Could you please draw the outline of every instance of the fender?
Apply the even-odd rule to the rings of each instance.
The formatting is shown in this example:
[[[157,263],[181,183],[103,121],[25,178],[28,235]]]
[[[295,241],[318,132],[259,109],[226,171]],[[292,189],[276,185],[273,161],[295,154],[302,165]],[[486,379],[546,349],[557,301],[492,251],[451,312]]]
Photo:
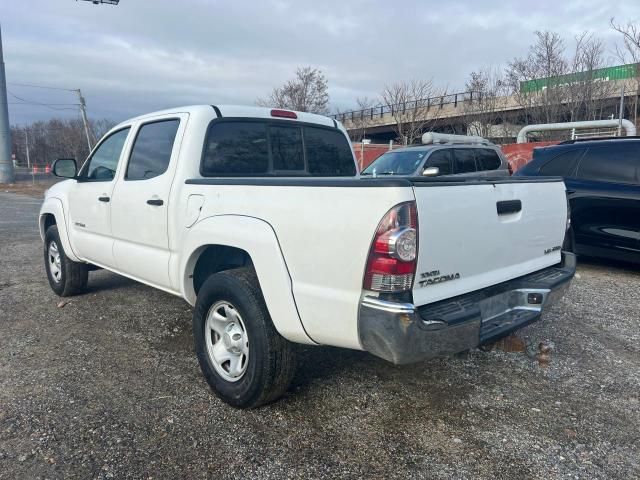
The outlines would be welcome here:
[[[71,246],[68,234],[67,224],[62,202],[59,198],[53,197],[47,197],[44,202],[40,210],[39,223],[39,227],[40,235],[43,241],[45,236],[44,225],[44,214],[53,214],[55,218],[58,227],[58,231],[63,248],[66,255],[69,259],[75,262],[83,262],[75,254]]]
[[[292,281],[275,232],[270,224],[255,217],[236,215],[219,215],[202,219],[189,229],[181,242],[183,246],[182,254],[172,257],[170,264],[171,279],[179,279],[180,285],[173,286],[179,288],[183,296],[191,305],[195,305],[196,297],[191,276],[200,253],[209,245],[223,245],[238,248],[247,252],[252,260],[266,304],[275,327],[281,335],[292,342],[308,344],[316,344],[305,331],[297,309],[292,291]]]

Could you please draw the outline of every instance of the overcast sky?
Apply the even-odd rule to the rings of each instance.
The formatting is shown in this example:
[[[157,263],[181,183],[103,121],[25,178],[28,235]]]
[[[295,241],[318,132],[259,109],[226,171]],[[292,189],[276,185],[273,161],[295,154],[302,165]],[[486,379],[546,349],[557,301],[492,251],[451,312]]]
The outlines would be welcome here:
[[[57,116],[78,116],[74,106],[19,105],[23,100],[60,104],[77,102],[72,92],[21,87],[13,84],[24,83],[67,88],[82,88],[90,117],[118,120],[166,107],[197,103],[250,104],[292,76],[296,66],[309,65],[320,68],[328,78],[332,107],[350,108],[358,96],[376,97],[385,83],[403,79],[428,78],[452,91],[462,90],[468,73],[483,66],[500,67],[515,56],[524,56],[536,30],[550,29],[561,33],[569,44],[574,35],[588,29],[604,39],[612,65],[616,63],[613,47],[618,37],[608,26],[609,18],[640,21],[640,1],[566,0],[505,1],[493,0],[414,1],[296,0],[225,1],[221,0],[121,0],[118,6],[96,5],[80,0],[1,0],[0,11],[12,124]]]

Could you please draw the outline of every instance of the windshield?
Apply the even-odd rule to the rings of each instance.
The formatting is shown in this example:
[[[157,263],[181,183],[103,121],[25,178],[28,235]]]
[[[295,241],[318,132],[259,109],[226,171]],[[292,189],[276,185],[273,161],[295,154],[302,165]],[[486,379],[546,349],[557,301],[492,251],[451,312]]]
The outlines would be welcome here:
[[[420,165],[428,152],[424,150],[406,151],[391,151],[384,154],[379,157],[361,173],[364,175],[412,175]]]

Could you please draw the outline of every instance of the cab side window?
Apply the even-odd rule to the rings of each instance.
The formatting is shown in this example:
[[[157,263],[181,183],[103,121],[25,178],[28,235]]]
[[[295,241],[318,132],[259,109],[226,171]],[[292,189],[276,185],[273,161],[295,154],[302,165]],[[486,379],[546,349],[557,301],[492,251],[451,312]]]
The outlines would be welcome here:
[[[131,128],[127,127],[112,134],[103,141],[94,152],[84,168],[84,171],[79,178],[89,181],[111,181],[114,177],[122,150],[130,129]]]
[[[168,168],[179,123],[179,119],[172,119],[143,124],[139,129],[132,148],[125,178],[128,180],[144,180],[156,177],[164,173]]]
[[[439,175],[447,175],[452,174],[452,170],[451,149],[443,149],[441,150],[437,150],[430,155],[425,165],[425,168],[432,167],[437,167],[439,170]]]
[[[629,143],[629,144],[610,146],[600,146],[590,147],[581,161],[578,168],[577,177],[583,179],[609,182],[616,183],[625,183],[632,184],[638,182],[638,169],[640,165],[640,155],[636,144]]]
[[[483,149],[476,149],[475,153],[476,157],[477,167],[479,171],[483,171],[494,170],[498,169],[501,165],[501,160],[496,151],[489,148],[485,148]]]
[[[466,148],[460,148],[454,149],[455,169],[455,173],[459,174],[464,173],[476,172],[476,167],[475,160],[474,149]]]
[[[580,159],[584,150],[582,149],[574,149],[567,152],[562,153],[544,164],[540,169],[540,173],[543,175],[552,176],[570,177],[574,171],[578,160]]]

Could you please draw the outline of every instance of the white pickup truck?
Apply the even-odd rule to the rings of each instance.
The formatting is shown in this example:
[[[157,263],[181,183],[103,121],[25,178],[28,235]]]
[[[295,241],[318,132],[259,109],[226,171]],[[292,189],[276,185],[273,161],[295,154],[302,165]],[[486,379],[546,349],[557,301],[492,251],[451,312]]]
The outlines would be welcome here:
[[[286,391],[295,369],[295,343],[362,349],[395,363],[413,362],[470,349],[504,335],[539,318],[542,311],[563,293],[575,273],[575,257],[560,250],[568,223],[565,188],[561,178],[359,178],[346,130],[334,120],[313,114],[253,107],[191,106],[149,114],[121,123],[104,136],[78,171],[74,160],[62,159],[53,164],[55,175],[70,178],[48,189],[39,217],[47,277],[54,292],[64,297],[84,291],[90,270],[101,267],[179,296],[194,306],[193,331],[197,355],[206,380],[223,400],[236,407],[254,407],[276,399]]]

